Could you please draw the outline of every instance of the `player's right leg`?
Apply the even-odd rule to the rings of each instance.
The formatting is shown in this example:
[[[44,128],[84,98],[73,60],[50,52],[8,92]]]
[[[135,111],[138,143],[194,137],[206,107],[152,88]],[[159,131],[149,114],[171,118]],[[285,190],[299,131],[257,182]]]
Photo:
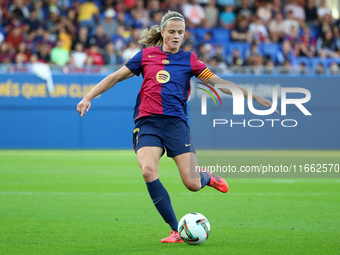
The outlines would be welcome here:
[[[199,169],[196,154],[192,152],[188,152],[175,156],[174,159],[178,167],[182,180],[185,185],[189,190],[196,191],[202,188],[206,185],[210,186],[216,189],[221,192],[226,193],[229,189],[227,182],[222,178],[216,175],[215,175],[204,169]]]
[[[183,242],[179,236],[177,231],[178,223],[176,216],[172,207],[170,197],[167,191],[160,181],[159,178],[159,171],[158,166],[161,155],[162,156],[164,149],[161,147],[146,146],[138,149],[136,153],[139,165],[142,171],[143,177],[146,183],[148,191],[153,202],[158,211],[161,215],[166,223],[168,223],[171,228],[170,236],[161,240],[164,243],[172,243]]]

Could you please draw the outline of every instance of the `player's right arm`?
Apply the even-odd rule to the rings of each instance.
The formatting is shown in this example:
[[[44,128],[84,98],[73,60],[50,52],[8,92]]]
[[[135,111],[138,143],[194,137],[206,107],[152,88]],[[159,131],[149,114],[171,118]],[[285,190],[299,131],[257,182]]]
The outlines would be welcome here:
[[[91,100],[99,95],[103,93],[112,87],[117,83],[129,78],[133,77],[135,75],[134,73],[130,71],[130,69],[125,66],[124,66],[112,74],[111,74],[106,77],[100,82],[81,100],[77,106],[77,110],[79,113],[81,117],[85,116],[85,111],[88,112],[91,106]]]

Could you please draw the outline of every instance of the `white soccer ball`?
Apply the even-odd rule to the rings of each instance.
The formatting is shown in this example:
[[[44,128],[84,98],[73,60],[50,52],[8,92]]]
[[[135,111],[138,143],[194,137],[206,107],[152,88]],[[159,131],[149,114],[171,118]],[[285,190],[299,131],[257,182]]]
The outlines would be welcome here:
[[[182,217],[178,225],[178,231],[182,240],[188,244],[193,245],[197,245],[201,244],[207,240],[210,234],[210,224],[206,217],[203,215],[199,213],[189,213]]]

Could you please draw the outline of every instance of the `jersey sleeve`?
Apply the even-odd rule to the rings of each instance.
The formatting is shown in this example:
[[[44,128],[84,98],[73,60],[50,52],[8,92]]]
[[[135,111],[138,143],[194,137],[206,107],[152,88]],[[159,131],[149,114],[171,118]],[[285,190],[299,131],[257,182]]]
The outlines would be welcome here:
[[[206,65],[199,60],[194,52],[192,52],[191,57],[191,63],[192,73],[199,79],[203,82],[205,83],[214,75],[209,69]]]
[[[125,65],[128,69],[136,75],[139,76],[142,71],[142,62],[143,50],[133,56]]]

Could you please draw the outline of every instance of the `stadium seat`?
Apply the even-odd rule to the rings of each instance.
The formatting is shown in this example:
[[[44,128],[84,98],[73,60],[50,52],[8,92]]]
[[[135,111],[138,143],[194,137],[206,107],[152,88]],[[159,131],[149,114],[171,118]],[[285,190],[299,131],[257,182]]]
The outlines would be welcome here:
[[[204,41],[204,37],[206,33],[210,31],[210,29],[204,28],[194,28],[196,29],[192,29],[192,31],[191,31],[194,35],[198,43],[203,43]]]
[[[307,57],[298,57],[294,58],[294,60],[292,64],[292,66],[299,66],[303,63],[305,63],[306,67],[310,67],[312,66],[311,61],[311,59]]]
[[[328,60],[324,58],[317,57],[311,58],[311,65],[314,70],[318,65],[320,63],[326,68],[328,64]]]
[[[267,56],[267,55],[275,62],[277,58],[277,54],[280,48],[279,44],[275,43],[263,43],[259,45],[260,52],[264,55],[262,56]]]
[[[238,49],[240,51],[240,55],[243,59],[246,51],[246,50],[250,48],[250,44],[248,43],[238,43],[232,42],[234,43],[230,43],[226,44],[225,48],[225,52],[227,56],[231,56],[234,50],[234,49]]]
[[[214,29],[213,29],[212,33],[213,35],[213,39],[214,43],[219,44],[225,45],[226,44],[230,41],[230,30],[226,29],[218,28]]]
[[[330,58],[328,59],[327,60],[327,66],[328,66],[332,65],[330,64],[334,62],[338,64],[339,66],[340,64],[340,58]]]

